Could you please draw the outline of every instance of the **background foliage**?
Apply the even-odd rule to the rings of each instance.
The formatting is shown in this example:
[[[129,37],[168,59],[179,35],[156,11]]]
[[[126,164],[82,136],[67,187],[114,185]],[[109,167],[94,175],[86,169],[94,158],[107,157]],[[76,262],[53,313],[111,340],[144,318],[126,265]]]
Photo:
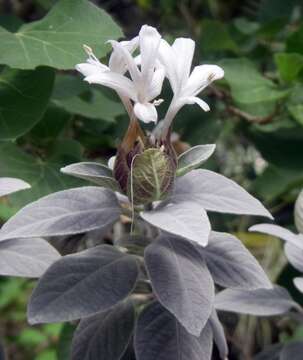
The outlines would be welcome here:
[[[204,93],[212,109],[211,113],[202,113],[198,107],[185,107],[177,117],[174,136],[176,149],[181,152],[190,144],[217,143],[216,154],[206,166],[234,179],[264,202],[274,215],[277,223],[293,229],[293,203],[303,185],[303,6],[300,0],[195,0],[190,1],[154,0],[89,1],[85,0],[9,0],[0,2],[0,175],[20,178],[32,184],[32,189],[7,198],[0,203],[0,216],[4,222],[22,206],[44,195],[63,189],[78,186],[85,183],[59,173],[59,169],[67,164],[88,159],[105,161],[112,155],[128,123],[124,110],[113,93],[98,87],[89,87],[73,69],[75,64],[83,61],[86,57],[81,44],[92,46],[97,56],[104,57],[110,49],[105,40],[134,36],[143,23],[156,26],[168,40],[176,36],[190,36],[196,40],[196,62],[220,64],[225,70],[225,79]],[[0,334],[14,359],[31,359],[40,360],[67,359],[68,344],[74,325],[64,326],[58,324],[30,328],[26,323],[26,302],[33,285],[31,281],[0,278]],[[277,319],[265,320],[243,317],[239,320],[231,316],[225,319],[232,348],[231,358],[240,359],[240,348],[244,357],[248,358],[266,345],[278,341],[284,342],[294,339],[303,339],[303,328],[295,328],[291,322],[279,323]],[[216,230],[235,232],[252,249],[273,280],[287,287],[297,301],[303,303],[290,280],[298,274],[284,259],[279,241],[262,235],[245,233],[252,220],[215,214],[212,219]],[[167,91],[167,99],[172,95]]]

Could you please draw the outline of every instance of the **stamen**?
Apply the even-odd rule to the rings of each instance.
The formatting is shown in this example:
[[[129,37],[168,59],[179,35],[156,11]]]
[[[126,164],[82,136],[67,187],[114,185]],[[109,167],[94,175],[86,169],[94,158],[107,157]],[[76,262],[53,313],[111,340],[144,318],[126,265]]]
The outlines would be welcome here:
[[[164,99],[156,99],[158,100],[154,100],[153,103],[154,106],[158,106],[164,102]]]

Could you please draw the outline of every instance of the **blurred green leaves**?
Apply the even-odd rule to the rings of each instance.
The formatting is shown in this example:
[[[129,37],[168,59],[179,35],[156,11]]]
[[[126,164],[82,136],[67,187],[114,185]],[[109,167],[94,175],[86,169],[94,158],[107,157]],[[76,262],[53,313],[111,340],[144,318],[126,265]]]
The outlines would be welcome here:
[[[55,4],[47,15],[42,20],[23,25],[16,33],[12,33],[0,27],[0,63],[14,68],[25,69],[32,69],[41,65],[45,65],[59,69],[73,69],[75,65],[84,60],[85,54],[81,45],[86,44],[93,48],[97,56],[101,57],[105,55],[110,48],[104,43],[109,39],[117,39],[123,35],[119,28],[109,16],[102,10],[86,0],[60,0]]]

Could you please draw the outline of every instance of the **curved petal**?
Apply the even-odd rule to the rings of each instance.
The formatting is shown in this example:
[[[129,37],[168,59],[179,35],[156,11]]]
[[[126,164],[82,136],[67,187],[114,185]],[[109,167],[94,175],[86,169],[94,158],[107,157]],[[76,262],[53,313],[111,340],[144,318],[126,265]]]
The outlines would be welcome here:
[[[153,75],[156,60],[159,46],[160,44],[161,36],[155,28],[150,26],[144,25],[141,29],[139,33],[140,50],[141,58],[141,69],[142,79],[145,84],[147,84],[150,82]]]
[[[160,43],[158,54],[158,57],[160,62],[164,67],[171,86],[174,93],[175,94],[177,93],[179,89],[178,84],[178,79],[176,67],[176,57],[174,52],[172,48],[168,43],[168,42],[162,39]]]
[[[86,77],[89,76],[104,72],[109,70],[108,67],[100,63],[100,64],[88,62],[86,63],[77,64],[75,67],[76,70]]]
[[[113,169],[115,164],[116,158],[116,156],[113,156],[109,158],[108,163],[108,169],[109,167],[112,171]]]
[[[151,81],[148,88],[147,93],[146,100],[149,101],[157,97],[161,92],[163,83],[165,76],[165,71],[163,67],[159,68],[154,72],[154,73]]]
[[[157,113],[156,109],[154,105],[150,103],[141,103],[137,102],[134,107],[134,112],[137,118],[144,122],[145,123],[153,122],[156,123],[157,121]]]
[[[137,96],[135,87],[131,80],[124,76],[120,74],[114,72],[108,71],[99,72],[88,76],[83,79],[89,83],[98,84],[106,86],[127,97],[132,99],[133,101],[137,101]]]
[[[174,42],[172,46],[173,50],[174,50],[177,61],[177,66],[176,68],[178,80],[180,88],[181,88],[185,85],[190,73],[195,47],[195,43],[192,39],[188,38],[177,38]]]
[[[119,51],[114,50],[111,55],[109,61],[109,68],[113,71],[118,73],[123,74],[126,72],[127,68],[127,64],[125,60],[124,54],[123,54]],[[122,46],[124,48],[132,54],[137,48],[139,43],[139,38],[138,36],[129,41],[121,41],[120,43]]]
[[[224,75],[224,70],[220,67],[216,65],[201,65],[195,67],[192,72],[182,93],[185,96],[194,96],[199,93],[212,82],[216,80],[221,79]]]
[[[184,104],[197,104],[206,112],[210,111],[210,107],[209,106],[206,102],[201,99],[197,97],[193,96],[194,97],[188,97],[184,98]]]
[[[296,287],[299,291],[303,293],[303,277],[295,277],[293,281]]]

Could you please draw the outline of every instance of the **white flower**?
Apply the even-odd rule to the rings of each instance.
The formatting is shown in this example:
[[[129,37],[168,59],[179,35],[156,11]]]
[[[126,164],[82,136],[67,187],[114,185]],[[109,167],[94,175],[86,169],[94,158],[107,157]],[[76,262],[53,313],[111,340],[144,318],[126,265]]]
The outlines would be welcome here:
[[[155,106],[151,101],[157,97],[161,91],[165,73],[163,68],[156,67],[156,60],[161,39],[160,35],[155,28],[145,25],[140,30],[139,36],[130,41],[117,42],[113,40],[109,41],[113,47],[113,52],[109,61],[109,66],[102,64],[93,54],[88,47],[89,54],[89,58],[86,63],[77,65],[76,69],[84,75],[86,82],[104,85],[113,89],[119,94],[127,109],[130,113],[129,104],[125,99],[130,99],[134,102],[134,106],[133,110],[136,116],[145,123],[152,122],[157,122],[157,112]],[[140,57],[141,69],[138,68],[137,60],[133,58],[132,53],[139,45],[140,49]],[[129,72],[130,78],[123,75],[127,71]]]
[[[205,111],[210,111],[208,104],[197,96],[197,95],[213,81],[221,78],[225,75],[223,69],[215,65],[201,65],[194,67],[193,71],[190,73],[195,47],[195,42],[188,38],[177,38],[171,47],[165,40],[162,40],[159,48],[159,59],[165,68],[167,76],[171,85],[174,95],[172,102],[168,110],[161,128],[165,132],[169,127],[173,119],[182,106],[186,104],[197,104]]]

